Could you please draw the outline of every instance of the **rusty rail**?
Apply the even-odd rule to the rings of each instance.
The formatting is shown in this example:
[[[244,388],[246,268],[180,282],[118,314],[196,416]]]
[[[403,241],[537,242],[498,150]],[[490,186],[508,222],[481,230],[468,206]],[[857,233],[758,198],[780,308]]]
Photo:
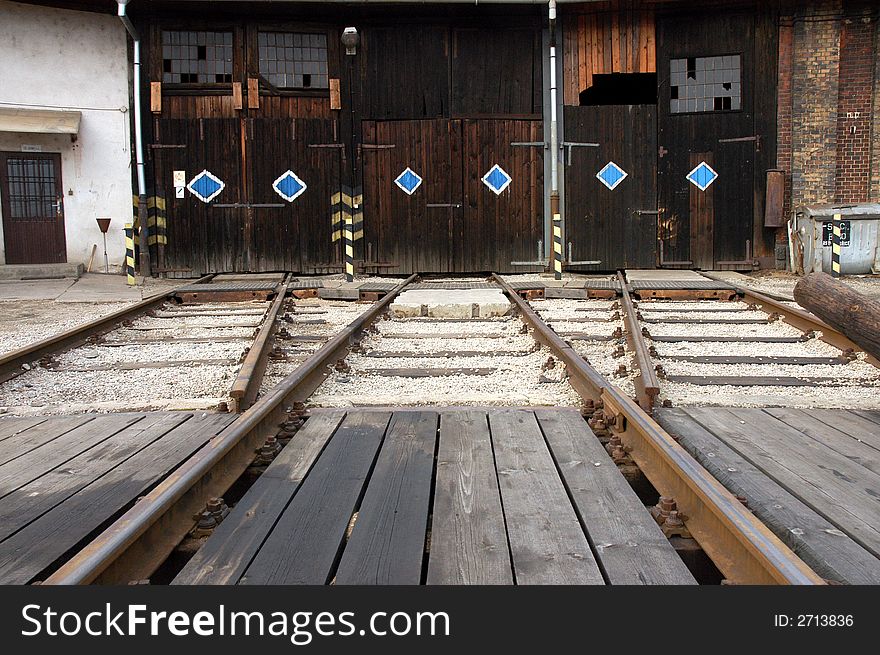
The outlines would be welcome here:
[[[642,471],[662,495],[674,497],[686,520],[687,528],[726,578],[733,583],[750,584],[824,584],[823,580],[801,560],[631,399],[611,384],[544,323],[534,310],[499,276],[495,278],[518,308],[524,321],[533,328],[535,338],[550,347],[556,356],[565,363],[571,384],[582,397],[594,405],[611,433],[621,438],[624,446]]]
[[[307,399],[328,374],[328,367],[347,350],[352,339],[380,316],[400,291],[417,276],[412,275],[351,323],[219,434],[48,578],[43,584],[125,584],[132,580],[146,579],[157,569],[189,531],[193,524],[193,516],[201,510],[209,498],[222,495],[241,475],[253,460],[255,451],[269,437],[278,434],[280,424],[286,420],[293,404]]]
[[[256,400],[264,375],[277,326],[277,316],[286,299],[287,287],[292,275],[287,273],[283,282],[279,283],[276,298],[266,314],[258,335],[252,344],[231,388],[230,395],[234,404],[233,411],[241,412],[249,408]]]
[[[627,283],[623,274],[619,271],[617,275],[621,288],[621,304],[624,315],[627,341],[639,372],[639,376],[635,378],[634,383],[639,404],[648,414],[652,413],[655,400],[660,391],[659,381],[641,331],[637,313],[627,288]]]
[[[102,317],[10,352],[0,358],[0,384],[20,374],[22,365],[31,363],[49,355],[62,353],[86,342],[90,337],[102,334],[114,328],[118,323],[135,318],[159,306],[174,295],[179,287],[169,291],[159,292],[139,302]],[[213,274],[201,278],[194,283],[202,283],[214,278]],[[181,286],[193,284],[192,280],[187,282]]]
[[[791,306],[758,291],[745,287],[735,287],[736,291],[743,296],[744,301],[754,304],[765,313],[778,315],[782,321],[804,332],[819,332],[819,339],[843,351],[863,352],[863,349],[852,341],[844,334],[829,325],[817,317],[800,308]],[[716,281],[725,281],[721,278],[706,272],[700,272],[703,276]],[[867,360],[875,366],[880,367],[880,361],[869,355]]]

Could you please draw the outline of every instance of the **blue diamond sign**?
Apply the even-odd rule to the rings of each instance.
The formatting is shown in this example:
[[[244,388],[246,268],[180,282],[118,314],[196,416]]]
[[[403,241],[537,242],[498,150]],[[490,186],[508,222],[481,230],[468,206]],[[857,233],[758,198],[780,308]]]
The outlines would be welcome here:
[[[289,202],[291,202],[304,192],[307,187],[306,183],[301,180],[293,171],[287,170],[273,182],[272,187],[278,195]]]
[[[702,162],[694,168],[686,177],[689,181],[702,191],[704,191],[717,179],[718,175],[706,162]]]
[[[615,163],[615,162],[610,161],[595,175],[608,189],[613,190],[627,177],[628,173],[621,168]]]
[[[188,183],[187,188],[190,192],[202,201],[208,203],[221,193],[225,187],[225,183],[213,174],[206,170],[198,174]]]
[[[482,182],[498,196],[509,186],[512,181],[511,176],[504,171],[497,163],[482,177]]]
[[[412,195],[422,183],[423,179],[408,166],[395,180],[395,184],[407,194]]]

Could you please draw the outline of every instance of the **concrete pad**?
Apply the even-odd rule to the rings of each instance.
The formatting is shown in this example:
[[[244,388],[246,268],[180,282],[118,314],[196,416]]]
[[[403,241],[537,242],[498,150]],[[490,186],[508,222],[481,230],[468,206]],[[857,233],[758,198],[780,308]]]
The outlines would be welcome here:
[[[435,289],[408,290],[400,294],[392,304],[391,309],[394,314],[401,317],[426,316],[438,318],[465,318],[503,316],[510,308],[510,302],[500,289],[469,289],[455,290]],[[422,314],[422,306],[426,307],[426,314]]]
[[[662,281],[666,282],[691,281],[706,281],[707,279],[696,271],[675,269],[652,270],[635,270],[627,269],[625,272],[627,280],[631,282],[639,280],[644,281]]]
[[[60,296],[56,300],[60,302],[70,303],[85,302],[135,302],[142,299],[142,287],[138,286],[131,287],[127,285],[127,278],[123,275],[107,275],[91,273],[83,276]]]
[[[19,280],[42,279],[65,278],[65,277],[76,278],[82,274],[84,268],[82,264],[57,263],[55,264],[30,264],[4,265],[0,266],[0,280]]]
[[[73,285],[76,280],[72,278],[63,279],[20,281],[0,281],[0,301],[29,300],[55,300]]]

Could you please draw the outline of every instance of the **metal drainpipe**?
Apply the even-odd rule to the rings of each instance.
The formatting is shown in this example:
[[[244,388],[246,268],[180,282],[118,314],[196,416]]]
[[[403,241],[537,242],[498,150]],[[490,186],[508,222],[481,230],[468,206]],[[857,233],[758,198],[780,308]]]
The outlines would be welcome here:
[[[552,218],[553,262],[554,278],[558,280],[562,278],[563,247],[562,220],[560,212],[560,204],[558,178],[558,150],[557,117],[556,43],[556,0],[549,0],[549,8],[550,68],[550,94],[551,116],[550,139],[551,175],[550,209]]]
[[[138,207],[140,258],[140,272],[145,277],[150,275],[150,266],[149,247],[147,241],[147,202],[143,148],[142,119],[141,111],[140,58],[140,41],[138,33],[126,13],[126,6],[130,0],[117,0],[118,6],[118,16],[133,40],[133,93],[136,165],[138,185]]]

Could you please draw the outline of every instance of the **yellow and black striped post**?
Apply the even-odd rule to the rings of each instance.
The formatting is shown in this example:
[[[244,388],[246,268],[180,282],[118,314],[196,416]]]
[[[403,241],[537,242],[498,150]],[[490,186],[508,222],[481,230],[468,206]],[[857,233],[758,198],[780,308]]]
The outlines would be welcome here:
[[[841,243],[841,214],[837,213],[833,215],[832,232],[832,252],[831,257],[832,277],[836,278],[840,278],[840,265]]]
[[[133,227],[132,223],[126,223],[124,228],[126,252],[125,261],[125,270],[127,277],[127,285],[132,286],[136,285],[135,272],[135,257],[133,233]]]
[[[557,281],[562,279],[563,252],[562,223],[560,214],[556,213],[553,216],[553,255],[554,277]]]
[[[345,213],[344,245],[345,251],[344,263],[345,261],[345,278],[347,282],[352,282],[354,277],[354,256],[353,219],[350,213]]]

